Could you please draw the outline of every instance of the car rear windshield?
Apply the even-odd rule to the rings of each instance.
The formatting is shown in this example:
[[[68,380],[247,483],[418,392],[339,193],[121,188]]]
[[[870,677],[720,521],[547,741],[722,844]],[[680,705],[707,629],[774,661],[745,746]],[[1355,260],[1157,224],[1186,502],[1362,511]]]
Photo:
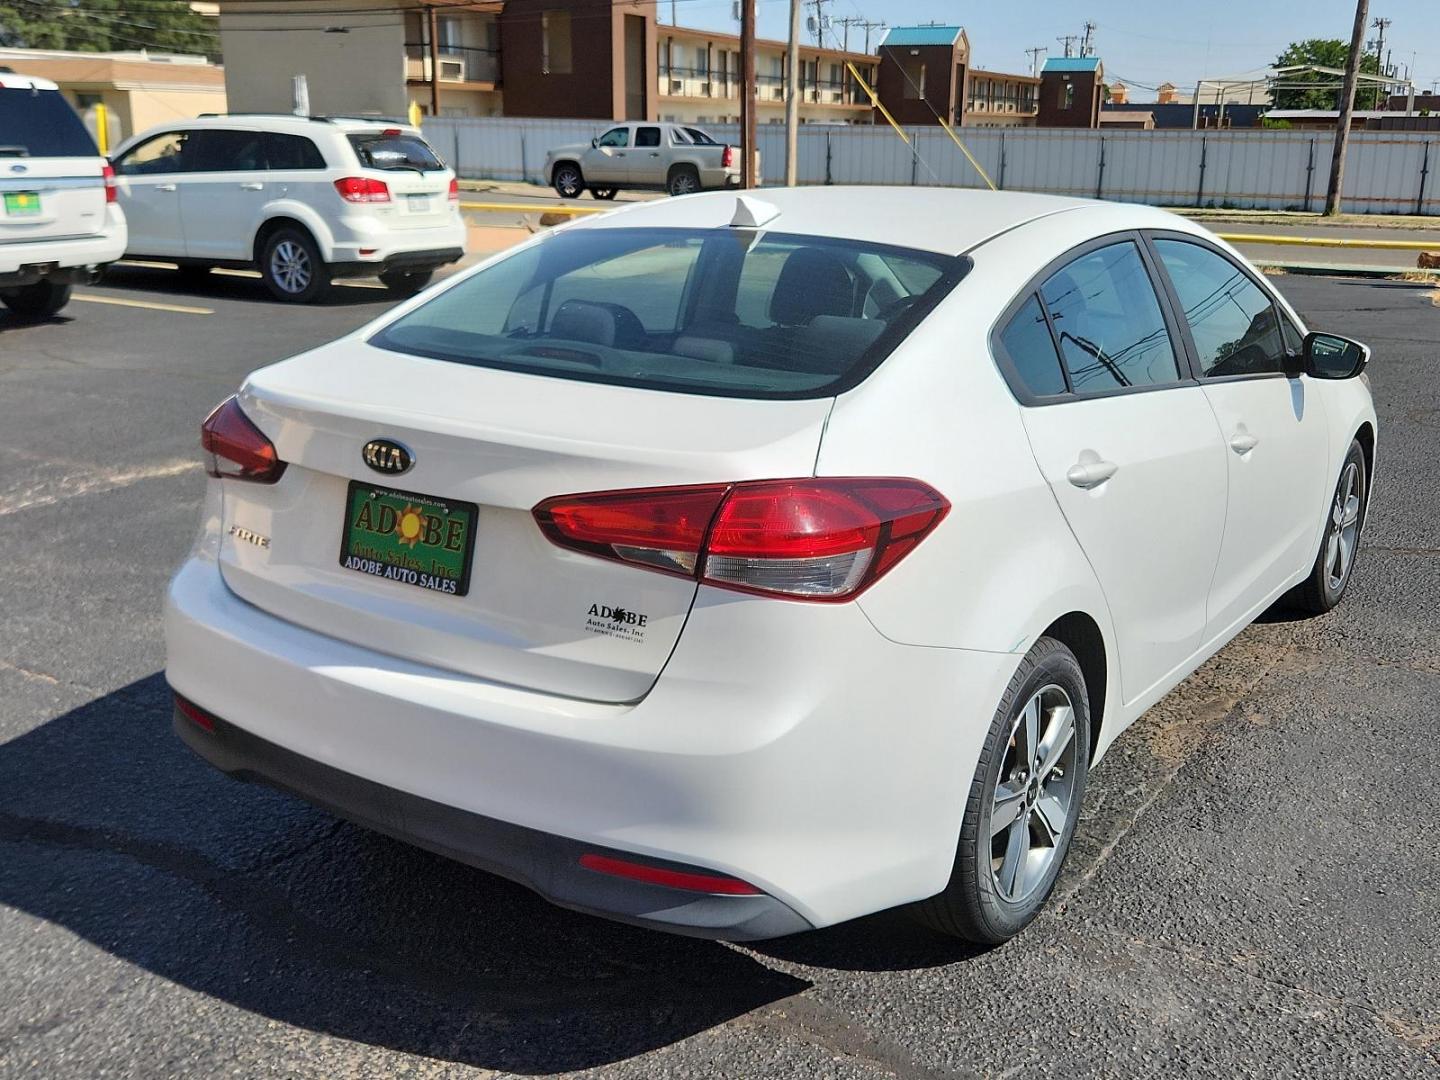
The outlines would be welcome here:
[[[760,398],[827,397],[857,383],[875,369],[963,275],[969,259],[854,241],[733,229],[578,228],[559,232],[469,277],[391,323],[370,339],[372,344],[400,352],[480,366],[572,379],[709,395]]]
[[[99,157],[99,152],[91,136],[71,107],[58,91],[0,87],[0,158],[21,157]]]
[[[400,170],[429,171],[443,170],[445,166],[424,139],[417,135],[401,132],[366,132],[349,134],[349,141],[363,167],[382,170]]]

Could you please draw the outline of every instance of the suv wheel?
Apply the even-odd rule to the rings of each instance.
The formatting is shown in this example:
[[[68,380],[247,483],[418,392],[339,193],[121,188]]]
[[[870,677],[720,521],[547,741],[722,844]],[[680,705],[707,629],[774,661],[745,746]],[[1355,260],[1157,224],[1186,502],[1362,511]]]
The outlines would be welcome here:
[[[379,280],[394,294],[407,297],[417,293],[429,284],[434,274],[433,270],[409,272],[398,270],[389,270],[379,273]]]
[[[700,180],[698,174],[692,166],[679,166],[671,173],[667,182],[667,190],[669,195],[676,196],[694,193],[701,190]]]
[[[562,198],[569,199],[578,198],[584,189],[583,178],[578,166],[567,162],[559,165],[555,168],[553,175],[553,187]]]
[[[997,709],[971,784],[951,877],[945,891],[911,909],[918,919],[935,930],[987,945],[998,944],[1020,932],[1037,916],[1054,886],[1074,834],[1086,783],[1090,753],[1088,699],[1082,670],[1072,651],[1057,639],[1041,638],[1021,662]]]
[[[264,282],[274,296],[283,301],[302,303],[314,302],[329,285],[328,271],[312,238],[302,230],[283,226],[270,234],[263,247],[260,268]]]
[[[29,321],[39,321],[54,317],[68,302],[71,295],[71,285],[43,281],[9,291],[0,292],[0,299],[18,318]]]

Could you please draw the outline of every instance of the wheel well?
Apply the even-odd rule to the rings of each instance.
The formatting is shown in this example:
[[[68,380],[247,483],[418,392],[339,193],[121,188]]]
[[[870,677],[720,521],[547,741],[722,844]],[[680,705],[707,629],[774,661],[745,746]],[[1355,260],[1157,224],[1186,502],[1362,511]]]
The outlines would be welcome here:
[[[1104,639],[1099,627],[1089,615],[1079,611],[1069,613],[1056,620],[1045,630],[1043,635],[1060,641],[1070,649],[1080,664],[1086,683],[1090,721],[1090,755],[1094,758],[1103,721],[1108,677]]]
[[[698,170],[694,164],[686,162],[680,162],[672,165],[667,172],[667,182],[678,172],[684,171],[692,173],[698,177]]]
[[[564,159],[556,161],[552,167],[551,174],[551,183],[554,183],[556,174],[561,166],[568,165],[574,166],[583,179],[583,170],[581,170],[578,162],[570,159]]]
[[[1367,477],[1367,490],[1373,478],[1375,443],[1375,433],[1368,421],[1360,426],[1354,437],[1360,443],[1364,457]]]
[[[262,262],[264,247],[269,238],[274,232],[283,227],[292,227],[303,233],[318,247],[312,231],[302,222],[293,218],[285,217],[276,217],[268,220],[262,224],[256,235],[253,248],[253,259],[257,266]]]

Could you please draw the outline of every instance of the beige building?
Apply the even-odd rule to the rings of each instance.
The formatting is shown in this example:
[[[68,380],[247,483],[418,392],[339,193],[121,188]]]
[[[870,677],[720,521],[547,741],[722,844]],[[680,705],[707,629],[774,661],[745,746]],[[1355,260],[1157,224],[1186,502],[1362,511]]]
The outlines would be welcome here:
[[[105,53],[17,49],[0,49],[0,67],[53,81],[95,132],[96,105],[104,104],[109,115],[109,147],[132,135],[166,121],[188,118],[207,112],[225,112],[227,107],[224,69],[199,56],[137,52]]]
[[[966,103],[962,121],[964,126],[983,127],[1008,127],[1035,126],[1038,109],[1037,97],[1041,80],[1037,77],[1015,74],[999,73],[976,68],[969,70],[966,77]]]

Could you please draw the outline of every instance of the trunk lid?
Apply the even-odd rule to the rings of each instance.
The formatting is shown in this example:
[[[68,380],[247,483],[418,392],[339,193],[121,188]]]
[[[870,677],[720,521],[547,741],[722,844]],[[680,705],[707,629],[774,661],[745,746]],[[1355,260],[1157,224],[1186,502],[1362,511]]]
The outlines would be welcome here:
[[[696,589],[695,582],[559,549],[543,536],[530,513],[535,504],[556,494],[812,474],[831,399],[764,401],[667,393],[473,367],[381,350],[352,337],[255,373],[240,394],[240,405],[289,465],[275,485],[225,481],[222,574],[233,592],[264,610],[307,628],[426,665],[558,695],[612,702],[637,700],[652,686],[682,632]],[[350,482],[416,497],[475,504],[468,593],[455,596],[341,566],[343,534],[357,519]],[[402,475],[384,475],[367,466],[361,450],[375,438],[403,444],[415,463]]]

